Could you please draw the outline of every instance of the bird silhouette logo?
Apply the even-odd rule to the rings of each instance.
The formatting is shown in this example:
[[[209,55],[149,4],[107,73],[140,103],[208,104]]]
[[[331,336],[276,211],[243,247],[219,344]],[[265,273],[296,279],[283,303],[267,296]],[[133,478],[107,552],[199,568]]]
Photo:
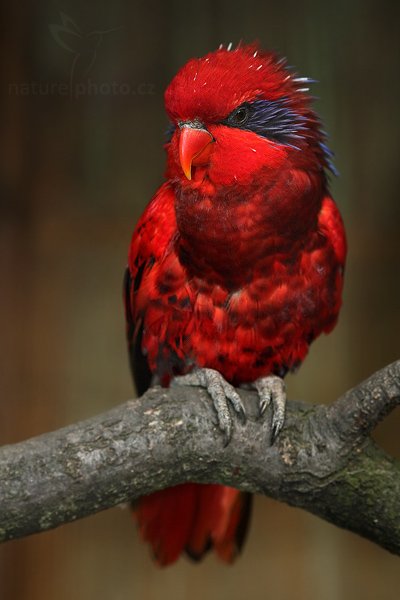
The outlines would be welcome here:
[[[87,77],[96,61],[98,50],[107,34],[120,30],[121,27],[114,28],[106,30],[95,30],[88,32],[84,32],[71,17],[60,11],[61,24],[50,24],[49,27],[52,36],[58,45],[73,55],[70,71],[70,86],[76,80]]]

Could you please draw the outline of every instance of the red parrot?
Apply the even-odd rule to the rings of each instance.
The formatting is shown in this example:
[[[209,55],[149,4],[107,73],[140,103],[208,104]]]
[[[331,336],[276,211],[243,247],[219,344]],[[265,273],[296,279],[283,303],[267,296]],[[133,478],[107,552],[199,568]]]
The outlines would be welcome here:
[[[345,234],[341,216],[328,190],[327,170],[334,170],[319,119],[313,111],[305,77],[297,77],[284,61],[254,45],[221,48],[202,57],[189,60],[179,71],[165,91],[165,105],[171,124],[166,145],[167,163],[165,179],[141,217],[132,237],[125,279],[125,299],[128,343],[133,374],[139,395],[154,383],[199,385],[209,390],[226,443],[230,441],[232,422],[229,403],[239,416],[244,416],[244,408],[234,386],[251,385],[259,392],[260,416],[271,403],[273,437],[277,437],[284,421],[286,395],[282,377],[297,368],[306,356],[310,344],[319,334],[333,330],[340,309],[346,248]],[[250,512],[250,496],[226,486],[187,483],[140,498],[135,510],[141,536],[151,544],[155,559],[161,566],[174,562],[183,551],[198,560],[212,547],[223,561],[232,562],[242,545]]]

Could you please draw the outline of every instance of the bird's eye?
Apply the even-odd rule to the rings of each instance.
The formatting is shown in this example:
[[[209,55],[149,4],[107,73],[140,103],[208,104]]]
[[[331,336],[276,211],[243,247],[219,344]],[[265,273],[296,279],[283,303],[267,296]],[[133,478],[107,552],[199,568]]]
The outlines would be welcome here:
[[[230,119],[232,123],[239,126],[245,124],[249,116],[249,108],[246,106],[241,106],[233,112]]]

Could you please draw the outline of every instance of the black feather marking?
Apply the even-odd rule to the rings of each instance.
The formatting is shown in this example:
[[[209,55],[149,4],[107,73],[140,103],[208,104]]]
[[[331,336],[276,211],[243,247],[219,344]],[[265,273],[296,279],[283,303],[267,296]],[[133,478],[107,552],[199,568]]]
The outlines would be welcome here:
[[[128,344],[129,360],[131,370],[136,389],[140,397],[150,387],[152,376],[146,357],[143,354],[141,346],[142,344],[143,326],[141,324],[136,333],[137,325],[133,318],[131,302],[131,298],[132,284],[134,289],[138,289],[145,265],[143,262],[134,281],[131,276],[129,268],[126,268],[124,278],[124,297],[126,321],[127,326],[126,331]],[[137,280],[140,271],[140,281]]]
[[[152,377],[152,373],[150,370],[147,359],[143,354],[142,349],[143,326],[140,326],[138,331],[132,344],[129,344],[130,363],[133,377],[138,396],[142,396],[148,389],[151,385]]]
[[[206,543],[206,544],[200,553],[196,553],[188,546],[185,547],[185,552],[188,557],[195,562],[197,562],[201,561],[205,554],[210,551],[212,547],[212,543],[210,538],[209,537]]]
[[[184,309],[187,308],[191,307],[191,302],[189,297],[187,296],[186,296],[179,300],[179,306]]]
[[[290,369],[288,366],[284,365],[279,365],[276,363],[274,363],[273,368],[273,373],[282,379],[283,379],[290,370]]]
[[[132,338],[134,333],[134,324],[132,312],[131,307],[131,288],[132,280],[130,272],[129,267],[126,267],[124,275],[123,284],[123,294],[125,311],[127,330],[127,337],[129,341]]]
[[[133,291],[136,292],[140,287],[146,265],[145,261],[139,266],[135,277],[133,281]]]
[[[171,141],[172,137],[176,129],[176,125],[172,122],[170,122],[165,132],[166,143],[172,142]]]
[[[246,539],[249,526],[252,509],[253,498],[252,494],[248,493],[243,493],[242,502],[243,502],[243,506],[241,510],[241,515],[238,527],[237,528],[235,537],[237,546],[238,552],[240,552],[243,546]]]

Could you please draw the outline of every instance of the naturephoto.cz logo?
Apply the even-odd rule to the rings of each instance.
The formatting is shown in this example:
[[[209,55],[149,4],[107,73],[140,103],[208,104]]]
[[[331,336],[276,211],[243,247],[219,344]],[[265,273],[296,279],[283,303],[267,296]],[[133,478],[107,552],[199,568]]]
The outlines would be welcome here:
[[[60,47],[71,55],[71,60],[68,75],[64,81],[30,81],[9,83],[9,94],[20,96],[50,96],[54,95],[67,96],[77,99],[87,96],[116,96],[151,95],[155,93],[154,84],[147,82],[134,83],[123,81],[97,81],[89,76],[104,45],[105,39],[119,31],[123,27],[101,30],[83,31],[72,18],[64,13],[60,13],[61,23],[49,24],[49,30],[54,41]]]

